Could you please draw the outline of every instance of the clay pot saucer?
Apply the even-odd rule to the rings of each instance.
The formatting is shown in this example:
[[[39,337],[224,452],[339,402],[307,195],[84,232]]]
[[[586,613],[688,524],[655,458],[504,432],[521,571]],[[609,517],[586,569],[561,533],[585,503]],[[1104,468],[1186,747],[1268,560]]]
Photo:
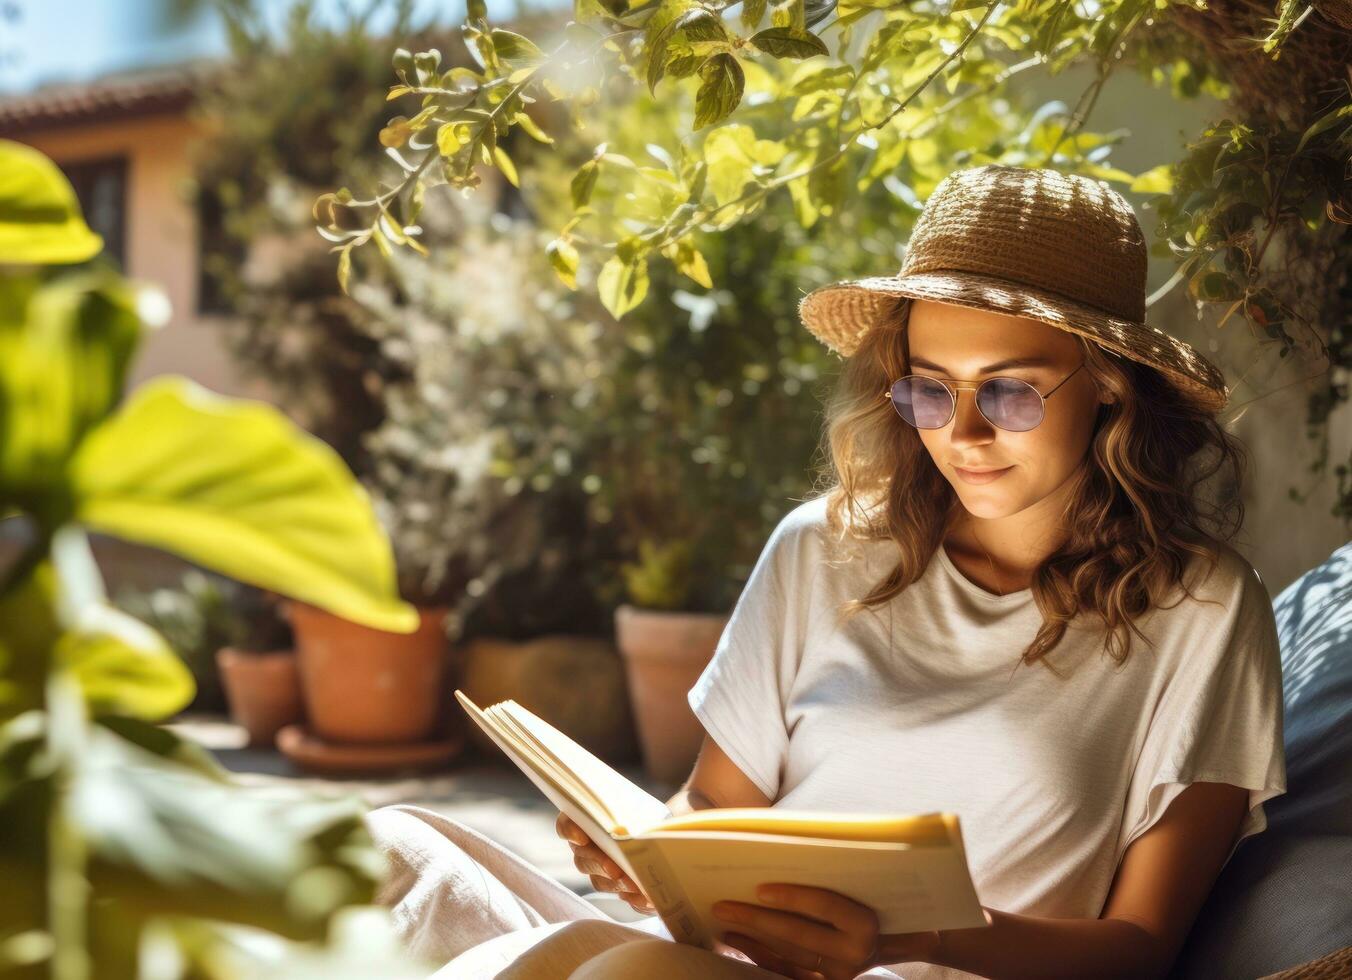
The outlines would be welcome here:
[[[354,774],[430,768],[443,765],[458,755],[463,748],[464,736],[460,732],[446,739],[384,744],[373,743],[359,744],[338,743],[321,739],[299,723],[284,726],[277,734],[276,746],[286,757],[299,766],[308,770],[330,773]]]

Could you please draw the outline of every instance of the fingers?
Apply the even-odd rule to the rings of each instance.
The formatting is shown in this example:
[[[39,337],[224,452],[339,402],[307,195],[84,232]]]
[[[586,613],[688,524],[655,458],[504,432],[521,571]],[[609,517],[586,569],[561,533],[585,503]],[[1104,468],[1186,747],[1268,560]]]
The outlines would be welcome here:
[[[636,911],[646,914],[654,914],[656,911],[655,906],[650,902],[640,893],[636,893],[632,895],[628,893],[622,893],[621,897]]]
[[[618,893],[628,901],[636,897],[644,908],[640,908],[631,900],[630,904],[641,911],[652,910],[652,906],[643,898],[641,890],[619,865],[590,840],[580,826],[561,811],[556,819],[556,833],[568,843],[573,851],[575,867],[581,872],[588,875],[597,890]]]
[[[631,880],[617,863],[602,852],[597,846],[589,844],[585,846],[573,846],[574,862],[577,869],[585,874],[601,875],[629,886],[627,890],[637,890]]]
[[[571,843],[582,845],[589,843],[589,839],[581,827],[564,813],[560,812],[556,820],[556,833],[561,837]]]
[[[714,916],[728,923],[738,925],[754,932],[762,941],[783,940],[823,952],[826,956],[846,960],[853,959],[860,950],[855,949],[855,944],[864,941],[829,926],[814,922],[796,914],[735,902],[717,902],[714,907]]]
[[[843,895],[826,889],[786,884],[767,884],[758,889],[759,897],[768,905],[775,905],[782,909],[825,922],[847,933],[865,934],[877,932],[879,923],[874,910]]]

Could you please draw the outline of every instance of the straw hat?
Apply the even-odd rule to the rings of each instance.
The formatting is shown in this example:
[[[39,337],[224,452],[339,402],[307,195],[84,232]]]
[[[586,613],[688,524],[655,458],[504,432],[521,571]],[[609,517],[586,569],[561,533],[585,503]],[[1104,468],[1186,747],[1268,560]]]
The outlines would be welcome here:
[[[1219,411],[1230,395],[1219,370],[1188,344],[1144,323],[1147,250],[1144,237],[1130,204],[1102,181],[1053,171],[991,164],[952,172],[938,184],[916,222],[898,275],[839,281],[811,291],[798,304],[802,323],[822,342],[845,357],[854,353],[881,313],[901,299],[920,298],[1035,319],[1088,338],[1107,349],[1156,369],[1204,410]]]

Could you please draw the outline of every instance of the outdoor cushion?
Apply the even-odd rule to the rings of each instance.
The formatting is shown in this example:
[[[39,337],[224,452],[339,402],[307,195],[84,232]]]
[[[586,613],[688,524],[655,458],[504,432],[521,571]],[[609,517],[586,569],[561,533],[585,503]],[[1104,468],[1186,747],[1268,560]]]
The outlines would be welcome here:
[[[1170,973],[1173,980],[1245,980],[1290,968],[1352,945],[1352,546],[1349,542],[1286,588],[1274,601],[1283,665],[1284,731],[1288,792],[1266,803],[1267,829],[1242,843],[1220,875]]]

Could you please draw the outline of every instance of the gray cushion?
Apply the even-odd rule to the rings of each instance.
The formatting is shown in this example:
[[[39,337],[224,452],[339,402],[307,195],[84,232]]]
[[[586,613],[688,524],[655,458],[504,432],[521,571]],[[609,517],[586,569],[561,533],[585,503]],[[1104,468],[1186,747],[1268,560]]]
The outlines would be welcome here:
[[[1283,664],[1284,730],[1288,792],[1264,804],[1269,828],[1242,843],[1221,874],[1190,933],[1170,976],[1176,980],[1246,980],[1303,963],[1352,944],[1352,546],[1349,542],[1285,589],[1274,601]]]

